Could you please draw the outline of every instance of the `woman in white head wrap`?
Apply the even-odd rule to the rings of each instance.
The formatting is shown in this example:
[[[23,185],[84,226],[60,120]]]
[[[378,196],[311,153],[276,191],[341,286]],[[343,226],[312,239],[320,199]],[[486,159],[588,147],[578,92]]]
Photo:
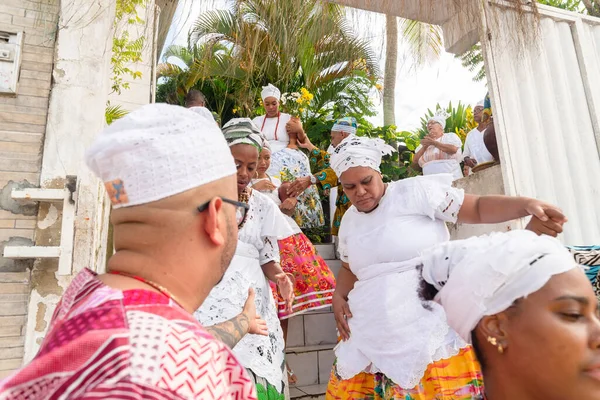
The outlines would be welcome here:
[[[454,133],[443,133],[446,126],[446,121],[449,115],[444,110],[438,109],[435,114],[429,120],[427,124],[428,135],[423,138],[420,144],[415,151],[413,162],[413,168],[423,171],[423,175],[428,175],[444,173],[448,173],[453,175],[454,179],[461,179],[463,176],[460,166],[462,159],[461,151],[462,147],[462,143],[459,137]]]
[[[452,187],[453,175],[443,174],[411,178],[385,184],[379,171],[382,155],[393,151],[379,139],[352,137],[338,145],[331,156],[331,164],[353,206],[344,214],[339,233],[339,253],[343,264],[337,279],[333,305],[337,326],[343,339],[336,349],[337,360],[328,389],[328,399],[344,399],[373,396],[374,392],[386,399],[407,398],[418,400],[439,398],[466,399],[479,392],[480,374],[471,349],[448,325],[442,307],[424,310],[418,293],[419,274],[416,269],[419,252],[432,246],[450,240],[446,222],[479,223],[495,223],[535,214],[545,220],[539,230],[556,235],[560,231],[565,220],[559,209],[534,199],[499,196],[472,196]]]
[[[204,325],[211,326],[225,321],[238,314],[250,287],[254,288],[256,295],[256,312],[266,321],[269,335],[263,336],[249,334],[245,336],[233,347],[233,351],[243,366],[247,368],[256,385],[259,400],[283,400],[284,341],[277,314],[275,302],[268,281],[274,282],[282,296],[286,308],[290,309],[293,299],[293,284],[289,275],[283,272],[280,263],[278,240],[292,236],[294,232],[270,198],[247,187],[256,170],[258,156],[264,140],[256,126],[247,117],[230,120],[223,128],[223,133],[233,156],[237,170],[238,201],[249,205],[245,220],[239,229],[237,247],[230,265],[219,284],[213,288],[203,304],[195,313],[195,317]]]
[[[287,126],[292,118],[290,114],[280,112],[279,108],[281,96],[280,90],[272,84],[269,84],[261,90],[261,96],[266,114],[253,119],[253,121],[268,141],[270,145],[272,153],[276,153],[286,148],[289,143],[289,138]]]
[[[598,302],[583,270],[575,262],[568,250],[557,240],[547,237],[539,237],[528,231],[513,231],[442,244],[422,253],[424,287],[420,290],[428,308],[444,307],[449,325],[468,343],[472,343],[482,367],[486,400],[514,399],[525,400],[600,399],[600,321],[598,317]]]
[[[482,99],[475,107],[473,113],[474,120],[478,123],[477,127],[470,131],[467,135],[464,146],[464,150],[462,154],[465,165],[465,175],[468,175],[471,169],[477,165],[494,161],[494,157],[488,150],[486,147],[483,139],[485,130],[488,125],[489,121],[483,121],[484,102]]]

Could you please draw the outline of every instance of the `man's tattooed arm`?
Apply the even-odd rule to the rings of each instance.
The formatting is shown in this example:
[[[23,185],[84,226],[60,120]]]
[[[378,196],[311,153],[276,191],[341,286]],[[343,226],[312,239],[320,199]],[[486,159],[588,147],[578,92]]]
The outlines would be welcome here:
[[[250,323],[248,316],[243,312],[237,316],[229,320],[209,327],[205,327],[206,330],[219,340],[226,344],[229,348],[233,348],[249,331]]]

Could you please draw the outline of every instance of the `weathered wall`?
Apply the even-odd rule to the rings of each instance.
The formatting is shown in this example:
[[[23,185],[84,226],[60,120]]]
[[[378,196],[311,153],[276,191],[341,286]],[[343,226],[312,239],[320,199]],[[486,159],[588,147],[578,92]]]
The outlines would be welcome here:
[[[469,176],[456,181],[454,186],[463,189],[466,193],[480,195],[501,195],[505,194],[501,167],[498,165],[470,175]],[[477,225],[462,224],[450,225],[449,228],[452,240],[465,239],[474,236],[481,235],[496,231],[507,231],[520,227],[519,222],[508,222],[510,223]]]
[[[10,195],[13,188],[38,186],[41,172],[41,157],[47,117],[53,65],[53,58],[59,6],[59,0],[1,0],[0,5],[0,31],[24,32],[24,42],[18,96],[0,95],[0,377],[7,375],[11,370],[19,367],[24,353],[24,335],[29,285],[31,261],[12,261],[1,257],[5,245],[30,245],[34,242],[37,213],[37,205],[21,205],[11,200]]]

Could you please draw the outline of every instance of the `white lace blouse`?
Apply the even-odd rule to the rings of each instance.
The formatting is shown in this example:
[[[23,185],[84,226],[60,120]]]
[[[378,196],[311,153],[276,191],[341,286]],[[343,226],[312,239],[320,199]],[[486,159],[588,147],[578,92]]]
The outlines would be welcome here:
[[[249,200],[250,209],[245,223],[239,231],[238,242],[236,252],[221,282],[212,289],[208,297],[194,315],[204,326],[211,326],[228,320],[236,316],[242,311],[248,295],[248,288],[253,287],[255,291],[255,301],[257,314],[267,321],[269,336],[247,335],[232,349],[244,367],[251,369],[258,376],[264,378],[281,392],[282,388],[282,368],[284,356],[284,342],[273,296],[268,281],[263,272],[261,266],[271,261],[279,262],[280,258],[277,240],[292,236],[293,232],[281,213],[272,200],[257,191],[253,190]]]
[[[445,314],[441,306],[433,302],[428,302],[428,309],[423,307],[423,302],[418,295],[419,275],[416,268],[420,251],[450,239],[445,221],[455,222],[464,198],[464,191],[451,187],[453,175],[441,174],[431,176],[411,178],[389,184],[378,208],[367,214],[359,212],[353,205],[344,216],[339,233],[339,248],[341,259],[347,263],[358,279],[348,298],[349,306],[353,316],[348,321],[351,331],[350,339],[339,344],[336,350],[338,372],[343,379],[349,379],[362,371],[381,372],[403,388],[411,388],[419,383],[428,365],[432,362],[456,355],[460,349],[466,345],[447,324]]]

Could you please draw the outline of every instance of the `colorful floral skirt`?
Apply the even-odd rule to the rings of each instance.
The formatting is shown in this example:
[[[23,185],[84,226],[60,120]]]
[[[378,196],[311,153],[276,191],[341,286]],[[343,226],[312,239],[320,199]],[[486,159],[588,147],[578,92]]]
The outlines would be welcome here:
[[[285,304],[276,287],[271,281],[272,290],[278,307],[278,315],[281,320],[310,311],[331,306],[333,293],[335,289],[335,279],[334,275],[325,262],[317,253],[316,249],[310,241],[302,232],[278,242],[279,246],[282,268],[284,272],[292,274],[295,279],[295,298],[292,313],[285,312]]]
[[[465,348],[452,358],[438,361],[429,365],[419,385],[411,389],[402,388],[395,384],[382,373],[372,374],[364,372],[348,380],[343,380],[337,375],[335,365],[332,371],[326,394],[326,400],[366,399],[381,400],[395,399],[402,400],[471,400],[483,398],[483,381],[480,367],[471,348]]]

